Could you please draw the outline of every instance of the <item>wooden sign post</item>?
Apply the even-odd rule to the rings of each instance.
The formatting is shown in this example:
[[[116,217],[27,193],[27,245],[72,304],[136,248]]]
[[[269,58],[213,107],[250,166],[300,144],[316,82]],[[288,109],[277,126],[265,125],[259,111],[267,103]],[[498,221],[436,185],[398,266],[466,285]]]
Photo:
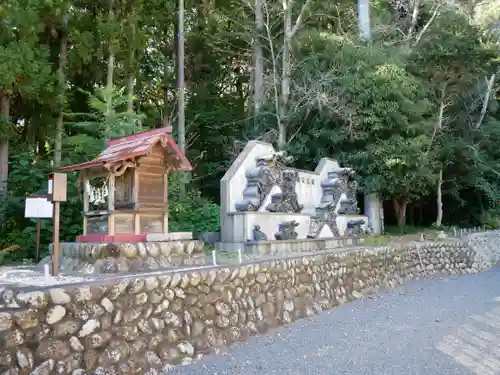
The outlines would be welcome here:
[[[53,214],[53,205],[48,201],[47,196],[35,195],[26,198],[25,205],[25,218],[30,218],[37,219],[36,230],[36,262],[38,263],[40,259],[40,245],[41,223],[41,219],[48,218],[52,218]]]
[[[67,199],[67,175],[62,173],[51,173],[49,177],[48,193],[49,201],[53,202],[53,233],[52,272],[53,276],[57,276],[59,272],[59,268],[60,246],[59,241],[60,219],[60,202],[65,202]]]

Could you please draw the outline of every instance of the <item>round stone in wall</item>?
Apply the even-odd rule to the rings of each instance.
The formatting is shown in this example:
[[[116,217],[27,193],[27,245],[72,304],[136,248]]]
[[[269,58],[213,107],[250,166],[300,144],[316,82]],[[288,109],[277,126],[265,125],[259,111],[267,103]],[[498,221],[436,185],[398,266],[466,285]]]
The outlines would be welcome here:
[[[173,241],[172,246],[172,250],[173,254],[175,254],[179,255],[184,253],[184,246],[182,242],[180,241]]]
[[[190,255],[194,252],[195,246],[195,241],[186,241],[185,244],[184,248],[184,252],[189,255]]]
[[[0,313],[0,332],[5,331],[6,331],[12,328],[13,324],[13,320],[11,315],[10,313],[2,312],[4,313]]]
[[[138,253],[137,249],[135,245],[130,243],[123,243],[125,244],[121,244],[121,251],[123,255],[124,256],[129,259],[133,259],[137,258],[138,254]]]
[[[48,310],[46,316],[46,322],[50,325],[52,325],[60,321],[64,318],[66,314],[66,310],[63,306],[59,305],[55,305]]]
[[[156,258],[160,255],[160,250],[157,244],[153,242],[147,242],[146,245],[147,252],[151,257]]]
[[[160,251],[161,255],[165,256],[165,257],[170,255],[172,252],[173,243],[171,242],[161,242],[158,244]]]
[[[140,242],[137,244],[138,253],[141,258],[146,258],[148,256],[146,247],[144,243]]]

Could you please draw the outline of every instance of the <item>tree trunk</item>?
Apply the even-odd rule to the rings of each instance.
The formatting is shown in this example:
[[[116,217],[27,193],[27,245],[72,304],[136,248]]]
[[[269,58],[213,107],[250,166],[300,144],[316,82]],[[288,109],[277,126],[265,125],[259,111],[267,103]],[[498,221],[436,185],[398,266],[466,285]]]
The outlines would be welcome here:
[[[479,128],[481,125],[487,112],[490,96],[494,86],[496,75],[497,74],[492,74],[489,80],[488,79],[487,87],[485,93],[481,110],[480,116],[476,124],[476,128]]]
[[[178,46],[177,44],[178,71],[178,130],[177,128],[179,148],[185,153],[185,147],[186,143],[185,134],[185,77],[184,66],[185,62],[184,45],[184,0],[179,0],[178,19]],[[180,180],[180,193],[183,198],[186,194],[186,177],[185,173]]]
[[[172,55],[175,54],[176,57],[178,53],[178,38],[177,36],[179,28],[178,25],[178,17],[174,17],[174,37],[170,45],[165,46],[163,53],[163,95],[162,118],[162,123],[164,127],[170,125],[170,118],[169,97],[170,87],[172,83],[172,78],[169,73],[170,64]],[[178,69],[178,59],[176,58],[174,63],[177,71]],[[169,35],[169,28],[164,28],[165,35]]]
[[[436,199],[437,206],[436,228],[441,228],[442,224],[443,216],[443,208],[442,195],[443,173],[443,169],[441,168],[439,172],[437,190],[437,201]]]
[[[135,74],[136,70],[135,69],[135,22],[135,16],[130,17],[131,28],[132,28],[131,44],[129,47],[128,65],[129,64],[128,70],[127,85],[127,113],[132,114],[134,113],[134,96]]]
[[[134,113],[134,95],[135,77],[134,73],[129,73],[127,80],[127,113],[131,114]]]
[[[7,195],[7,183],[8,175],[9,145],[9,141],[7,137],[3,138],[0,138],[0,198],[5,198]],[[10,112],[10,100],[8,94],[5,92],[0,92],[0,115],[4,121],[9,122]]]
[[[290,75],[292,26],[292,10],[290,0],[283,0],[284,20],[284,37],[282,61],[282,71],[281,100],[279,117],[278,140],[278,149],[283,150],[286,144],[287,134],[286,135],[287,127],[288,104],[290,89]]]
[[[162,125],[165,126],[169,126],[170,119],[169,118],[169,100],[168,96],[169,92],[169,76],[168,71],[169,63],[166,55],[165,54],[164,61],[164,65],[163,88],[163,92],[162,121]]]
[[[142,84],[142,80],[140,74],[140,70],[138,70],[137,72],[136,79],[135,89],[136,87],[135,111],[138,113],[142,112],[141,111],[141,107],[142,103],[141,102]]]
[[[46,156],[45,140],[44,139],[40,139],[38,140],[37,141],[37,158],[42,159]]]
[[[185,74],[184,67],[185,63],[184,42],[184,0],[179,0],[178,19],[178,42],[177,46],[178,50],[177,52],[178,64],[178,104],[178,140],[180,149],[184,152],[185,150]]]
[[[256,35],[254,45],[254,71],[253,75],[254,79],[253,98],[254,109],[253,113],[254,119],[253,121],[254,125],[254,133],[257,134],[259,129],[259,117],[261,112],[261,108],[264,102],[265,93],[264,82],[264,60],[262,43],[264,30],[263,0],[255,0],[255,17]]]
[[[113,102],[112,104],[113,96],[113,87],[114,65],[115,55],[113,49],[113,36],[108,41],[109,44],[108,49],[107,74],[106,85],[105,92],[106,90],[106,115],[109,116],[113,108]],[[109,9],[108,22],[111,24],[114,20],[114,9],[113,11],[114,4],[114,0],[110,0],[109,5]]]
[[[59,89],[59,93],[61,101],[59,113],[56,124],[56,131],[54,149],[54,166],[59,167],[61,163],[62,153],[62,142],[64,131],[64,118],[66,79],[65,73],[67,58],[68,31],[67,28],[68,20],[66,14],[63,19],[63,25],[60,32],[60,40],[59,63],[58,71],[57,73]]]
[[[287,133],[289,110],[289,104],[291,69],[291,43],[294,36],[298,30],[302,25],[306,12],[312,1],[311,0],[307,0],[303,3],[302,7],[293,27],[292,26],[292,8],[293,0],[282,0],[282,4],[284,12],[284,37],[282,61],[282,71],[281,94],[278,117],[278,147],[281,151],[286,146],[287,140]],[[270,37],[269,42],[272,46],[272,41]]]
[[[436,222],[435,224],[438,229],[442,226],[443,210],[442,196],[443,174],[443,169],[442,165],[438,173],[437,196],[436,202],[437,210]],[[445,96],[445,88],[443,88],[441,95],[439,110],[435,133],[440,132],[443,126],[443,121],[444,111],[446,106],[444,102]]]
[[[113,85],[114,63],[114,54],[110,49],[108,57],[107,68],[106,92],[106,114],[109,115],[111,114],[113,107]]]
[[[357,0],[358,16],[358,22],[359,34],[361,38],[367,41],[371,41],[371,30],[370,13],[369,0]]]
[[[404,198],[400,198],[398,199],[394,199],[393,202],[396,216],[398,225],[401,230],[402,231],[403,231],[406,224],[406,214],[408,202],[408,199]]]
[[[406,47],[408,51],[410,50],[412,42],[412,40],[417,23],[420,11],[420,1],[422,0],[414,0],[413,3],[413,9],[409,27],[406,39]]]

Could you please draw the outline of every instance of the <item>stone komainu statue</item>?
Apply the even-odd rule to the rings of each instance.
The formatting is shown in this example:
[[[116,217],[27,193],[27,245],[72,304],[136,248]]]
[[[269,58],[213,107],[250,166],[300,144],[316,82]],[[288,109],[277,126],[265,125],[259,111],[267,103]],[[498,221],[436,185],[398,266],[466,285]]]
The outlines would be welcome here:
[[[266,208],[269,212],[292,213],[298,213],[302,211],[303,205],[299,204],[297,194],[295,188],[297,182],[299,178],[297,171],[286,170],[282,172],[282,177],[280,186],[281,190],[281,193],[273,194],[271,198],[271,202]]]
[[[256,167],[250,168],[246,171],[247,184],[243,192],[243,198],[235,204],[236,210],[240,212],[256,211],[261,207],[263,202],[271,190],[274,185],[281,185],[282,177],[282,173],[286,165],[292,161],[292,157],[287,156],[285,152],[277,152],[270,155],[256,158]]]
[[[328,177],[321,182],[322,196],[320,204],[316,209],[315,215],[312,216],[308,235],[309,238],[316,238],[319,234],[324,225],[328,225],[334,236],[339,236],[339,231],[336,222],[337,215],[355,215],[359,214],[358,202],[356,198],[357,190],[357,182],[354,178],[355,171],[350,168],[339,168],[328,173]],[[350,231],[353,235],[358,233],[359,229],[357,227]]]
[[[299,223],[298,223],[294,220],[290,221],[288,221],[281,224],[279,224],[279,230],[275,235],[276,240],[282,240],[297,239],[298,235],[298,234],[295,230],[295,228],[299,226]]]

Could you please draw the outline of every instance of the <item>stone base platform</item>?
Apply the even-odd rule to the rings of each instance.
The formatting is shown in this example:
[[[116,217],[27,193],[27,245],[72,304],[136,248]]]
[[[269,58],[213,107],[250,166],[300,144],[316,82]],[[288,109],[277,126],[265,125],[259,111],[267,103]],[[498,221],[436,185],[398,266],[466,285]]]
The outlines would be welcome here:
[[[232,228],[222,235],[222,241],[227,242],[234,243],[238,242],[242,243],[253,239],[253,232],[256,225],[260,226],[260,231],[266,235],[268,241],[275,241],[275,235],[279,230],[279,225],[285,222],[294,221],[299,225],[294,229],[297,234],[297,240],[307,240],[311,227],[311,215],[306,213],[281,213],[261,212],[231,212],[227,214],[227,219],[226,228]],[[336,218],[336,224],[340,236],[348,236],[347,224],[351,221],[356,221],[361,220],[365,223],[360,226],[365,233],[368,228],[368,217],[361,215],[338,215]],[[316,238],[321,239],[327,239],[335,236],[327,225],[322,225],[322,229],[317,234]]]
[[[274,241],[244,242],[224,242],[216,243],[216,249],[219,251],[236,251],[240,248],[244,254],[275,255],[284,256],[296,253],[322,251],[351,246],[362,245],[366,237],[333,237],[331,238],[302,239]]]
[[[78,236],[76,242],[83,243],[131,243],[155,241],[187,240],[192,239],[192,232],[173,232],[171,233],[145,233],[137,234],[127,233],[111,235],[104,233],[90,234]]]
[[[154,241],[130,243],[61,243],[60,271],[67,273],[84,273],[88,274],[99,273],[116,273],[148,271],[183,266],[205,266],[204,245],[202,241],[189,239],[180,239],[168,241]],[[52,255],[52,245],[50,245],[50,252]]]

